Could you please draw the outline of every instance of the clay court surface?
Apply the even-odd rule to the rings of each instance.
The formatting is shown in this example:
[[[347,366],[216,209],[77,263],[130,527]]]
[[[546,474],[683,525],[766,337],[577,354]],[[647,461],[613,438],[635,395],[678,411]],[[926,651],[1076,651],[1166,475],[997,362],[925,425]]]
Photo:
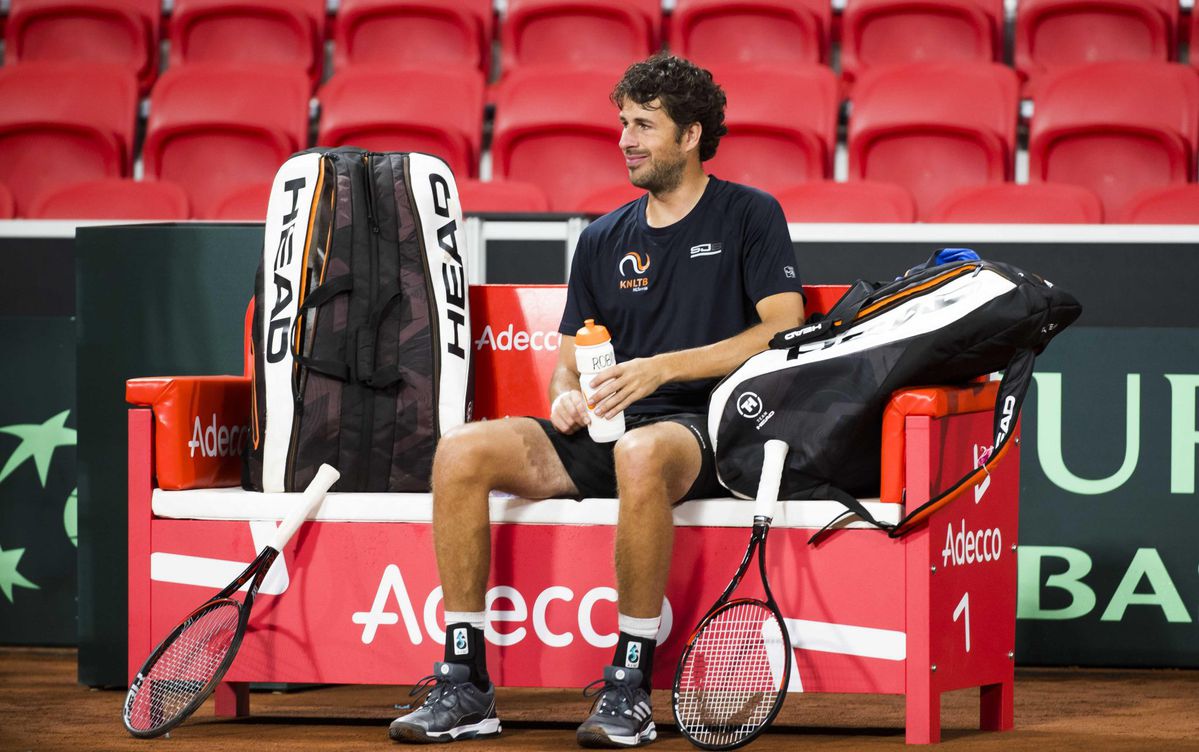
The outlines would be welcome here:
[[[236,720],[214,718],[210,703],[165,739],[137,740],[126,735],[120,720],[124,691],[89,689],[76,684],[76,651],[67,649],[0,648],[0,750],[188,751],[365,750],[399,748],[387,739],[387,723],[400,712],[392,706],[407,701],[407,687],[351,686],[325,687],[286,692],[253,692],[251,718]],[[1015,730],[1003,733],[977,731],[977,690],[945,694],[942,706],[943,749],[1105,752],[1109,750],[1199,750],[1199,671],[1148,671],[1017,669]],[[900,697],[847,695],[792,695],[773,730],[747,748],[764,752],[803,749],[855,750],[903,749],[903,703]],[[458,743],[463,752],[575,749],[573,729],[589,706],[578,690],[501,690],[499,702],[505,731],[499,739]],[[669,698],[664,691],[654,695],[660,737],[653,750],[693,750],[669,725]]]

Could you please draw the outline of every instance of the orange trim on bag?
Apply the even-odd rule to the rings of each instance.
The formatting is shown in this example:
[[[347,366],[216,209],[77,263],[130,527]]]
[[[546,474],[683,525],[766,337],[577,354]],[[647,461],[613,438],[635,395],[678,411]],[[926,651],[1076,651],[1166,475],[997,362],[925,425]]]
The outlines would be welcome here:
[[[961,496],[967,489],[971,489],[982,481],[983,477],[990,474],[995,467],[1007,453],[1009,448],[1015,443],[1010,437],[988,461],[965,477],[952,491],[935,502],[913,513],[911,517],[902,520],[901,524],[890,532],[891,537],[898,537],[926,520],[933,514]]]
[[[301,269],[301,283],[297,298],[297,311],[299,311],[306,297],[308,284],[308,262],[314,241],[313,230],[315,222],[325,174],[325,161],[321,159],[317,180],[311,205]],[[303,329],[303,313],[297,313],[296,328],[293,347],[294,352],[299,352],[300,340]],[[294,364],[293,368],[298,369],[298,364]]]
[[[257,375],[256,368],[252,359],[251,364],[250,382],[251,388],[251,412],[252,442],[254,450],[258,451],[260,444],[260,432],[258,416],[257,393]],[[252,340],[250,344],[251,353],[254,354]]]
[[[860,310],[854,320],[861,319],[880,309],[924,291],[964,274],[973,272],[977,267],[974,265],[960,267],[945,274],[940,275],[926,282],[879,301],[865,309]]]

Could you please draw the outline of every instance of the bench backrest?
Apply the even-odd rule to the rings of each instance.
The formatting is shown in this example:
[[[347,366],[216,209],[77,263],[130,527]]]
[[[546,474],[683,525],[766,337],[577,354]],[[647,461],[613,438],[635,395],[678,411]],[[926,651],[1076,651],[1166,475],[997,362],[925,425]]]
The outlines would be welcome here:
[[[558,330],[566,298],[566,285],[475,285],[470,288],[470,300],[475,359],[475,419],[524,415],[549,416],[548,387],[557,358],[560,338]],[[805,286],[807,313],[826,312],[846,290],[845,286],[823,286]]]
[[[240,452],[247,438],[250,408],[250,338],[253,317],[250,309],[245,317],[246,368],[241,376],[151,377],[128,380],[126,388],[126,400],[134,405],[153,408],[156,426],[154,438],[156,474],[161,488],[176,489],[237,485],[241,474]],[[566,286],[472,285],[471,290],[472,342],[475,354],[475,407],[472,419],[491,419],[517,415],[549,416],[548,387],[558,356],[560,337],[557,331],[566,299]],[[806,288],[808,312],[827,310],[843,292],[845,287],[818,286]]]

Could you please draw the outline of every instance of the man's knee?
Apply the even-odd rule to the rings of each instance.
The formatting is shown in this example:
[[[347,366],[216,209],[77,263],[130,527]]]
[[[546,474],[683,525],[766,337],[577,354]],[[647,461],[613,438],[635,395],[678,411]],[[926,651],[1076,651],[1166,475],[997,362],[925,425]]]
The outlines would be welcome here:
[[[694,481],[699,469],[701,459],[698,446],[684,427],[680,426],[681,431],[660,428],[665,424],[656,424],[645,429],[630,431],[618,440],[614,448],[614,456],[617,479],[622,492],[639,487],[652,487],[655,481],[664,482],[667,496],[671,502],[681,499]]]
[[[470,477],[482,480],[488,479],[490,472],[502,459],[503,441],[496,434],[496,426],[491,422],[477,422],[464,424],[447,431],[441,438],[436,449],[433,466],[434,482],[453,477]]]

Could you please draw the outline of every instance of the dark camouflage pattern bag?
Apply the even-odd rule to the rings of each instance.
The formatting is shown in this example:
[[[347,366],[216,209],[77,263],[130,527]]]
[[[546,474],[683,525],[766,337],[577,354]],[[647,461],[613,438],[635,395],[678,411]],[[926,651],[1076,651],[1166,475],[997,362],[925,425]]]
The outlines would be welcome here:
[[[462,216],[454,177],[444,162],[430,155],[319,148],[294,155],[278,171],[270,197],[262,262],[257,276],[253,328],[254,372],[252,423],[243,477],[245,488],[273,492],[303,490],[323,462],[335,466],[342,476],[333,491],[428,491],[434,445],[445,431],[470,419],[472,396],[468,295],[463,260]]]

